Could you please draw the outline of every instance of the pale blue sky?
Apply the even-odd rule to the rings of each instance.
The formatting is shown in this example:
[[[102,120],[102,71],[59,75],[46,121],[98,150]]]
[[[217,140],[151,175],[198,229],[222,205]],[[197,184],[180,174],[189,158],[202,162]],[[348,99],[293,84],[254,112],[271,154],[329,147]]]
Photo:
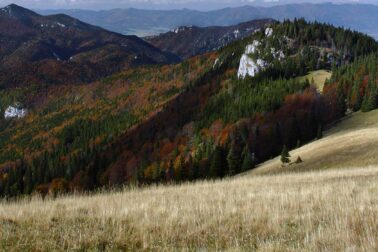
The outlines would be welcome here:
[[[48,9],[54,8],[56,9],[65,8],[98,9],[126,8],[130,7],[156,9],[188,8],[195,9],[214,9],[226,7],[232,7],[246,5],[264,5],[281,4],[297,2],[309,2],[318,3],[322,2],[349,3],[367,3],[378,4],[378,0],[302,0],[0,0],[0,5],[3,6],[13,3],[29,8]]]

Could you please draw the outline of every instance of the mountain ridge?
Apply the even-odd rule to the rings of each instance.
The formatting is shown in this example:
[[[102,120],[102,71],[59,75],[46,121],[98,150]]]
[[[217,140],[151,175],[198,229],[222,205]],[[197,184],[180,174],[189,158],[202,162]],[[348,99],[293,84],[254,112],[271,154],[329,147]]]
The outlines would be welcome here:
[[[271,18],[282,21],[286,18],[305,18],[310,21],[314,21],[316,16],[317,21],[321,22],[330,23],[337,26],[342,26],[374,35],[378,39],[378,31],[374,25],[377,21],[378,6],[369,4],[342,4],[322,3],[318,4],[310,3],[304,3],[300,4],[288,4],[269,7],[257,7],[248,5],[243,7],[226,8],[204,12],[190,9],[170,10],[165,11],[159,10],[125,9],[96,11],[84,10],[41,10],[38,12],[45,13],[64,12],[77,17],[88,22],[125,34],[138,34],[142,36],[155,35],[166,32],[178,26],[183,26],[194,25],[203,27],[217,25],[228,26],[254,19]]]
[[[166,64],[180,61],[177,56],[162,52],[145,41],[133,35],[127,36],[108,31],[100,27],[90,25],[64,14],[59,14],[43,16],[24,8],[13,4],[0,9],[0,38],[2,45],[0,52],[0,86],[19,85],[26,85],[39,82],[46,83],[68,82],[76,83],[89,82],[116,72],[124,68],[137,66],[145,64]],[[49,75],[55,71],[58,76]],[[22,69],[22,71],[14,71],[14,69]]]
[[[231,26],[212,26],[208,27],[186,26],[177,27],[169,32],[156,36],[146,37],[145,40],[163,51],[170,52],[179,56],[184,59],[200,54],[220,49],[233,41],[242,39],[267,26],[276,22],[278,22],[272,19],[258,19]]]

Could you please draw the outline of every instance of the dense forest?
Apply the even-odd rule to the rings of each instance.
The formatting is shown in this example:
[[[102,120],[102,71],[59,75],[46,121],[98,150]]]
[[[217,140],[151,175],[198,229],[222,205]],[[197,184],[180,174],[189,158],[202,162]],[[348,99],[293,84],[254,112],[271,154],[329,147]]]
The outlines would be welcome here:
[[[75,190],[89,190],[100,187],[110,187],[128,183],[148,184],[156,182],[183,181],[204,178],[217,178],[232,175],[254,168],[257,164],[280,154],[283,150],[295,148],[322,136],[322,131],[344,116],[347,110],[369,111],[377,107],[377,80],[378,44],[371,38],[359,33],[318,23],[308,23],[303,20],[295,20],[272,25],[273,36],[267,36],[263,30],[245,39],[233,43],[216,52],[195,57],[174,66],[145,67],[121,73],[92,84],[62,87],[34,86],[0,92],[0,107],[2,111],[9,105],[17,101],[30,108],[28,116],[20,120],[0,120],[0,194],[6,196],[13,196],[35,192],[52,194]],[[259,51],[250,57],[263,58],[268,63],[266,68],[254,77],[238,78],[237,70],[241,56],[246,47],[255,40],[262,41]],[[297,77],[319,69],[328,69],[334,71],[323,90],[318,90],[311,81],[299,81]],[[282,51],[286,57],[282,60],[272,57],[272,48]]]

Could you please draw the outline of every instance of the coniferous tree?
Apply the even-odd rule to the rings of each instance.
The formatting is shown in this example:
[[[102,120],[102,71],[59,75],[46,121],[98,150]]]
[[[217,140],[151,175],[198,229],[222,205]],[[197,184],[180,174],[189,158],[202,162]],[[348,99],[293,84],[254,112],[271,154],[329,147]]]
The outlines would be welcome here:
[[[378,96],[377,87],[375,81],[373,77],[374,76],[370,76],[369,78],[369,82],[370,90],[369,96],[367,104],[368,108],[369,111],[377,108],[377,94]]]
[[[365,94],[362,101],[361,107],[361,111],[364,112],[368,112],[369,110],[368,102],[369,98],[369,96],[366,92]]]
[[[24,185],[25,183],[24,189],[24,193],[26,194],[30,194],[32,192],[33,188],[34,184],[33,186],[32,176],[32,172],[30,167],[27,167],[24,178]]]
[[[323,125],[319,124],[317,130],[317,138],[318,140],[322,138],[323,136],[323,131],[322,126]]]
[[[281,153],[281,160],[282,164],[285,164],[290,163],[290,155],[288,150],[286,146],[287,145],[284,145]]]
[[[344,92],[343,89],[342,85],[339,85],[337,88],[337,106],[338,112],[340,117],[344,116],[346,111],[346,97]]]
[[[229,175],[233,175],[237,174],[240,170],[241,164],[241,160],[239,154],[236,149],[235,144],[231,144],[231,147],[227,156],[228,169],[228,173]]]
[[[250,170],[250,169],[254,168],[254,161],[250,152],[250,148],[249,150],[248,145],[246,145],[243,151],[243,155],[242,153],[243,159],[242,166],[241,168],[243,172],[246,171]]]
[[[179,180],[183,181],[188,179],[188,173],[186,168],[187,168],[185,164],[185,159],[183,155],[180,155],[179,162],[179,167],[180,165],[179,171],[180,175],[179,173]]]
[[[220,146],[216,146],[213,154],[211,159],[210,168],[210,177],[214,178],[223,176],[222,175],[223,169],[222,167],[224,166],[223,161],[223,152]]]

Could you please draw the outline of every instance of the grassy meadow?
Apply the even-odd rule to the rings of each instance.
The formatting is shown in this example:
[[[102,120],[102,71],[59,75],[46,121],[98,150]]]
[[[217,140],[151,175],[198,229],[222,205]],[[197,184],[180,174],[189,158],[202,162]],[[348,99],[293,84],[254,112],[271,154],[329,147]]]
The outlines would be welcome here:
[[[243,251],[378,251],[378,167],[366,167],[322,171],[249,177],[245,176],[219,181],[198,182],[194,184],[189,184],[151,187],[144,189],[126,189],[122,192],[104,193],[93,195],[71,196],[44,200],[37,198],[9,203],[0,203],[0,249],[4,251],[109,251],[197,251],[202,249],[206,251],[222,250]]]
[[[313,79],[315,85],[320,92],[322,92],[324,85],[327,79],[330,79],[332,75],[332,72],[327,70],[318,70],[316,71],[312,71],[306,75],[304,76],[298,77],[297,80],[301,82],[305,81],[306,79],[311,83]]]

